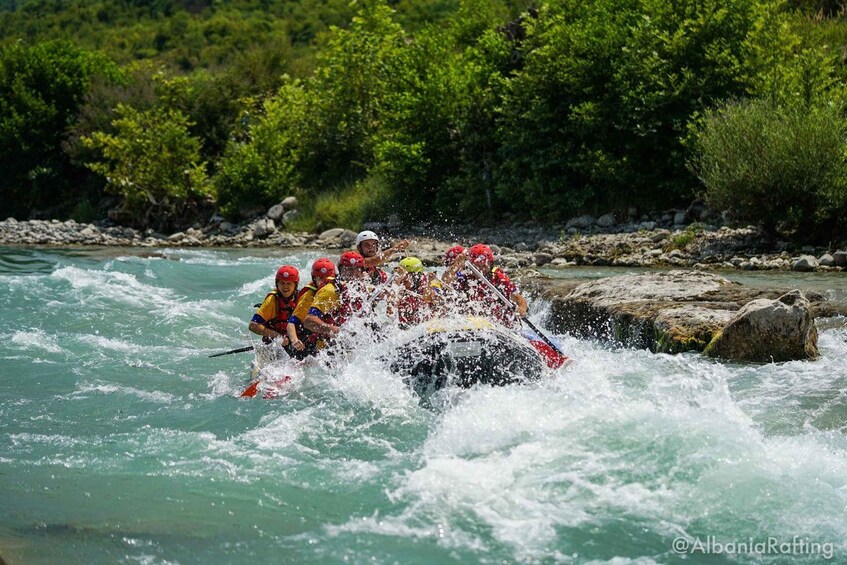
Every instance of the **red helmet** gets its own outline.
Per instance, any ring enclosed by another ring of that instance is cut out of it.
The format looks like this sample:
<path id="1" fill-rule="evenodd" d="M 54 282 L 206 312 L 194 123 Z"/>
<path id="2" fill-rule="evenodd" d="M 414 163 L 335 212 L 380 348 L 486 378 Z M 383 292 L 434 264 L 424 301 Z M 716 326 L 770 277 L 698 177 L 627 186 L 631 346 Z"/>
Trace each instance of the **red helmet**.
<path id="1" fill-rule="evenodd" d="M 339 261 L 338 266 L 341 267 L 346 266 L 364 268 L 364 259 L 361 254 L 351 251 L 347 251 L 342 254 Z"/>
<path id="2" fill-rule="evenodd" d="M 336 268 L 334 263 L 329 258 L 318 258 L 313 264 L 311 272 L 311 275 L 314 280 L 317 276 L 323 277 L 327 277 L 336 275 Z"/>
<path id="3" fill-rule="evenodd" d="M 456 245 L 447 251 L 444 258 L 444 262 L 445 266 L 451 265 L 461 253 L 465 252 L 465 248 L 460 245 Z"/>
<path id="4" fill-rule="evenodd" d="M 295 267 L 288 265 L 284 265 L 277 270 L 276 277 L 276 281 L 291 282 L 299 283 L 299 271 Z"/>
<path id="5" fill-rule="evenodd" d="M 475 263 L 486 261 L 492 263 L 494 262 L 493 252 L 489 246 L 482 244 L 476 244 L 470 248 L 469 253 L 471 261 Z"/>

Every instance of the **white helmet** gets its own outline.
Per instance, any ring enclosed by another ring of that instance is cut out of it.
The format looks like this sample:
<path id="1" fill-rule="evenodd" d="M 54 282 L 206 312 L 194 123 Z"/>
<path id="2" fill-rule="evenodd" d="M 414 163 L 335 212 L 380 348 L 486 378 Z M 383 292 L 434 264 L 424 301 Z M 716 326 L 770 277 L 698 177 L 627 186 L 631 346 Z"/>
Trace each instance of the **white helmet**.
<path id="1" fill-rule="evenodd" d="M 356 238 L 355 243 L 357 248 L 361 243 L 365 241 L 372 240 L 379 241 L 377 234 L 372 231 L 367 230 L 359 233 Z"/>

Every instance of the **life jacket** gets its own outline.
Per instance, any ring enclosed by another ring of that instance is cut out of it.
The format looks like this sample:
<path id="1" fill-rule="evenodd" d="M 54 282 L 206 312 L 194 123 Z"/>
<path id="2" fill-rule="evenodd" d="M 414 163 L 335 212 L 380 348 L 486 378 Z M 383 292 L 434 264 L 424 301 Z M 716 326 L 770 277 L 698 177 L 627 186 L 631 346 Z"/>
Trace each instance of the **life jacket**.
<path id="1" fill-rule="evenodd" d="M 398 319 L 401 326 L 410 326 L 419 324 L 425 321 L 430 317 L 431 311 L 430 305 L 421 298 L 404 292 L 397 305 Z M 411 291 L 420 295 L 424 295 L 427 291 L 430 284 L 429 280 L 425 275 L 420 277 L 416 285 Z"/>
<path id="2" fill-rule="evenodd" d="M 388 280 L 388 276 L 386 272 L 378 267 L 373 266 L 371 267 L 367 267 L 365 271 L 369 277 L 371 282 L 374 286 L 386 283 Z"/>
<path id="3" fill-rule="evenodd" d="M 297 296 L 293 295 L 288 299 L 285 299 L 277 290 L 273 290 L 266 295 L 265 300 L 271 296 L 275 296 L 278 311 L 276 316 L 270 320 L 266 320 L 266 327 L 278 332 L 283 333 L 287 327 L 288 321 L 296 305 L 297 300 Z"/>
<path id="4" fill-rule="evenodd" d="M 318 339 L 318 335 L 308 330 L 302 323 L 297 330 L 300 338 L 303 343 L 310 344 L 316 343 Z M 309 292 L 312 292 L 312 299 L 319 289 L 319 287 L 312 282 L 311 282 L 298 292 L 296 299 L 296 303 L 299 303 L 302 298 Z"/>
<path id="5" fill-rule="evenodd" d="M 361 310 L 364 305 L 364 296 L 355 297 L 351 297 L 345 282 L 338 280 L 334 277 L 329 277 L 326 284 L 330 284 L 334 285 L 339 297 L 339 306 L 334 310 L 324 314 L 323 321 L 332 325 L 341 326 L 355 313 Z"/>
<path id="6" fill-rule="evenodd" d="M 496 319 L 505 325 L 510 326 L 514 324 L 514 319 L 513 310 L 504 305 L 502 302 L 485 283 L 474 278 L 465 277 L 461 282 L 462 289 L 466 294 L 470 301 L 479 304 L 490 305 L 490 309 L 486 314 Z M 508 277 L 500 267 L 494 266 L 488 275 L 485 275 L 489 282 L 497 288 L 508 298 L 511 293 L 499 284 L 502 280 L 501 275 L 508 280 Z M 477 316 L 482 313 L 476 312 Z"/>

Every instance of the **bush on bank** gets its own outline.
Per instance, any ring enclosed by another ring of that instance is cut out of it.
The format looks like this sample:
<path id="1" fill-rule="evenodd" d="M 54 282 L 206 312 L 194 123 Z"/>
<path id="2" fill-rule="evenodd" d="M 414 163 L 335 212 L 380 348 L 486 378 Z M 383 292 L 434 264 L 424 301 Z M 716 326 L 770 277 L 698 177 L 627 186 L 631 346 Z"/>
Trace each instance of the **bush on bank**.
<path id="1" fill-rule="evenodd" d="M 238 12 L 253 9 L 236 0 L 200 6 L 190 14 L 177 3 L 154 15 L 128 12 L 107 0 L 103 17 L 160 29 L 160 59 L 146 47 L 115 46 L 113 52 L 171 64 L 125 67 L 125 85 L 104 84 L 89 65 L 68 66 L 75 89 L 61 119 L 40 130 L 36 112 L 11 112 L 6 131 L 34 131 L 34 137 L 8 136 L 3 157 L 10 167 L 29 162 L 10 176 L 12 194 L 27 196 L 18 215 L 50 202 L 78 203 L 73 186 L 106 186 L 122 195 L 134 222 L 144 223 L 160 212 L 171 223 L 192 220 L 170 204 L 211 198 L 230 219 L 262 210 L 291 194 L 299 196 L 304 213 L 296 222 L 318 227 L 332 220 L 352 225 L 396 209 L 403 220 L 448 219 L 482 222 L 529 220 L 555 224 L 583 212 L 598 214 L 634 206 L 647 211 L 686 205 L 704 189 L 712 205 L 734 206 L 740 217 L 756 220 L 756 195 L 795 192 L 796 204 L 783 197 L 784 228 L 804 237 L 795 227 L 807 221 L 836 226 L 843 216 L 838 162 L 824 167 L 820 161 L 832 156 L 843 120 L 836 91 L 846 72 L 833 58 L 847 42 L 847 24 L 822 13 L 806 18 L 809 2 L 691 0 L 669 3 L 658 0 L 550 0 L 531 8 L 518 2 L 463 1 L 453 8 L 424 3 L 432 17 L 411 16 L 407 4 L 364 0 L 343 14 L 332 2 L 320 33 L 274 20 L 292 15 L 273 9 L 267 26 Z M 753 156 L 772 169 L 751 183 L 736 179 Z M 51 100 L 49 82 L 32 81 L 25 86 L 32 99 Z M 128 121 L 150 124 L 153 139 L 138 144 Z M 769 157 L 754 152 L 756 130 L 773 137 Z M 87 180 L 62 183 L 57 157 Z M 0 102 L 13 109 L 17 90 L 0 88 Z M 26 153 L 34 142 L 43 140 L 51 150 Z M 14 60 L 16 49 L 6 44 L 2 56 Z M 270 48 L 275 33 L 283 39 L 280 48 Z M 152 200 L 172 207 L 151 211 Z M 66 45 L 62 54 L 86 53 Z M 35 27 L 55 30 L 47 20 Z M 75 213 L 92 214 L 91 204 Z M 156 163 L 153 153 L 167 150 Z"/>

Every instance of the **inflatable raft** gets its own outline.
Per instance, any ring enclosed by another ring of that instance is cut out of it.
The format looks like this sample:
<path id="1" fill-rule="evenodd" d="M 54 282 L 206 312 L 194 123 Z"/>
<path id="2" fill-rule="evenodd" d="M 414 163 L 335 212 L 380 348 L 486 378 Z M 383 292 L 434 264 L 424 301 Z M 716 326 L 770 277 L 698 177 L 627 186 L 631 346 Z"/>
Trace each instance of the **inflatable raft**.
<path id="1" fill-rule="evenodd" d="M 537 380 L 544 374 L 547 364 L 544 357 L 528 340 L 504 327 L 482 318 L 469 317 L 463 319 L 431 321 L 411 329 L 407 338 L 393 351 L 388 360 L 391 371 L 401 375 L 410 387 L 424 400 L 436 391 L 448 386 L 470 387 L 477 384 L 500 386 L 513 383 Z"/>

